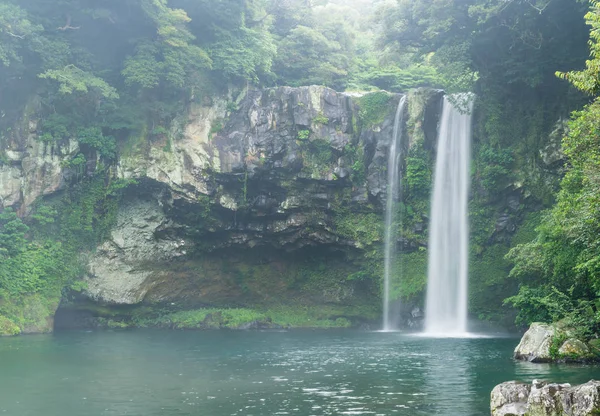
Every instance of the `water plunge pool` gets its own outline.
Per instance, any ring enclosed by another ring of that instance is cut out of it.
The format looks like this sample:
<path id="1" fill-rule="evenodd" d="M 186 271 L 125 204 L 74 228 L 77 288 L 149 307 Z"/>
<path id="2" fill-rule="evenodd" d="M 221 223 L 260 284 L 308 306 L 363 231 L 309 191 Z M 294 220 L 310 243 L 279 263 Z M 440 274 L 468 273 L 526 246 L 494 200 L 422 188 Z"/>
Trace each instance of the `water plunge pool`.
<path id="1" fill-rule="evenodd" d="M 94 416 L 99 415 L 175 416 L 194 415 L 218 416 L 283 415 L 460 415 L 477 416 L 489 414 L 489 393 L 497 383 L 514 379 L 528 381 L 537 378 L 576 383 L 581 383 L 598 376 L 597 368 L 584 366 L 539 365 L 512 361 L 511 355 L 518 338 L 497 338 L 435 339 L 396 333 L 361 332 L 353 330 L 269 332 L 221 331 L 189 332 L 150 330 L 109 332 L 66 332 L 42 336 L 26 336 L 0 340 L 0 414 L 16 416 Z"/>

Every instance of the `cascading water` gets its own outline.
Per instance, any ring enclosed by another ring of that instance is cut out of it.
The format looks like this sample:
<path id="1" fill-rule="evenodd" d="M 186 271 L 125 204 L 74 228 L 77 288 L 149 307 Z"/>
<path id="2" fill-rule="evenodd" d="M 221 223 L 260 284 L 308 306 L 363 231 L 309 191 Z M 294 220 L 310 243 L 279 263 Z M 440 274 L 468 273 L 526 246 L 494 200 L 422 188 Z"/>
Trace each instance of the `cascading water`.
<path id="1" fill-rule="evenodd" d="M 427 289 L 425 333 L 432 335 L 441 335 L 458 336 L 467 332 L 468 234 L 468 201 L 470 166 L 470 158 L 472 94 L 460 94 L 452 97 L 444 97 L 442 116 L 440 126 L 432 203 L 429 242 L 428 284 Z M 454 103 L 461 104 L 460 108 Z"/>
<path id="2" fill-rule="evenodd" d="M 383 329 L 385 331 L 395 330 L 395 326 L 391 318 L 390 307 L 390 283 L 391 275 L 395 272 L 394 267 L 396 252 L 396 245 L 397 235 L 395 226 L 397 206 L 396 202 L 401 199 L 400 170 L 400 165 L 402 153 L 402 143 L 404 115 L 406 103 L 406 96 L 401 96 L 397 109 L 394 123 L 393 134 L 388 157 L 388 175 L 385 220 L 384 263 Z"/>

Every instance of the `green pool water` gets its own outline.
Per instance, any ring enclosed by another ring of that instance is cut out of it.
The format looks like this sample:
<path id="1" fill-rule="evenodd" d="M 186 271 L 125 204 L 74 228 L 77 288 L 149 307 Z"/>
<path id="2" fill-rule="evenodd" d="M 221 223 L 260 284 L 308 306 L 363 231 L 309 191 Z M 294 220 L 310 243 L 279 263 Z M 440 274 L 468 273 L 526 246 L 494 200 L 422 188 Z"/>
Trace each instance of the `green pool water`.
<path id="1" fill-rule="evenodd" d="M 293 415 L 489 415 L 489 393 L 497 383 L 514 379 L 528 381 L 539 378 L 563 382 L 579 383 L 600 377 L 599 367 L 533 364 L 512 361 L 511 354 L 518 338 L 431 339 L 397 333 L 346 331 L 237 332 L 223 331 L 191 332 L 137 330 L 117 332 L 68 332 L 51 335 L 0 339 L 0 415 L 23 416 L 85 416 L 108 415 L 171 416 L 195 415 L 210 416 Z"/>

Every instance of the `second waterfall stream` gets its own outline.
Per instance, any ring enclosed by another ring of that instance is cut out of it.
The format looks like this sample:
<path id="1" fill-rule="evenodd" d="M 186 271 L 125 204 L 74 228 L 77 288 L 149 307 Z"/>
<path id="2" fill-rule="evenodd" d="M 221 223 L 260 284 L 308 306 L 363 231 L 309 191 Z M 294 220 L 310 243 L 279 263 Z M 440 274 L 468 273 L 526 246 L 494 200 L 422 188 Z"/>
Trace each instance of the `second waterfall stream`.
<path id="1" fill-rule="evenodd" d="M 427 287 L 425 332 L 429 335 L 438 336 L 460 336 L 467 333 L 468 249 L 468 198 L 470 183 L 470 176 L 472 107 L 473 97 L 469 94 L 458 94 L 450 97 L 444 97 L 442 115 L 440 124 L 429 230 L 428 283 Z"/>
<path id="2" fill-rule="evenodd" d="M 398 237 L 397 232 L 396 221 L 397 201 L 401 201 L 402 197 L 401 177 L 400 172 L 403 146 L 402 145 L 404 114 L 406 103 L 406 96 L 402 96 L 397 107 L 388 158 L 388 175 L 385 218 L 384 255 L 384 282 L 383 305 L 383 331 L 390 331 L 396 329 L 396 325 L 391 316 L 390 291 L 390 285 L 391 277 L 395 274 L 396 242 Z"/>

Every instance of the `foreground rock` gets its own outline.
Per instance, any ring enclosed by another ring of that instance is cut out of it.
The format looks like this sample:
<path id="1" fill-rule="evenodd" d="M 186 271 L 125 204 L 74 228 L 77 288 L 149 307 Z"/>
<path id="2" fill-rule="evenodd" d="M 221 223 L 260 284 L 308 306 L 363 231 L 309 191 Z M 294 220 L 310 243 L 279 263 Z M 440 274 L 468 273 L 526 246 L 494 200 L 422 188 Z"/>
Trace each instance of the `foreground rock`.
<path id="1" fill-rule="evenodd" d="M 529 329 L 524 335 L 514 352 L 514 358 L 520 360 L 524 360 L 537 363 L 552 362 L 570 362 L 593 361 L 598 360 L 598 355 L 596 350 L 592 344 L 588 345 L 581 340 L 574 337 L 568 329 L 561 329 L 554 325 L 539 323 L 533 323 Z"/>
<path id="2" fill-rule="evenodd" d="M 514 381 L 503 383 L 495 387 L 491 394 L 491 416 L 591 416 L 600 414 L 600 382 L 593 380 L 585 384 L 574 386 L 567 384 L 550 384 L 534 380 L 531 385 Z"/>

